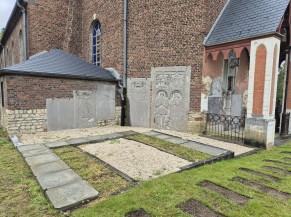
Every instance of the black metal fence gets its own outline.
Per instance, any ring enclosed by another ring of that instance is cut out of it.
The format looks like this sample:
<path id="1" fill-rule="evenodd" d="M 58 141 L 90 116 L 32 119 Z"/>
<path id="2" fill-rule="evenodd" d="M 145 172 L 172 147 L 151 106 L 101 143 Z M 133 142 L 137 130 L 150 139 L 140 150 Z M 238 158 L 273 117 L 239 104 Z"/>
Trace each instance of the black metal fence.
<path id="1" fill-rule="evenodd" d="M 207 135 L 216 136 L 221 138 L 225 140 L 242 141 L 243 143 L 244 139 L 245 121 L 246 120 L 245 116 L 241 117 L 242 116 L 235 116 L 216 114 L 211 113 L 207 113 L 206 120 L 206 127 L 205 132 Z"/>

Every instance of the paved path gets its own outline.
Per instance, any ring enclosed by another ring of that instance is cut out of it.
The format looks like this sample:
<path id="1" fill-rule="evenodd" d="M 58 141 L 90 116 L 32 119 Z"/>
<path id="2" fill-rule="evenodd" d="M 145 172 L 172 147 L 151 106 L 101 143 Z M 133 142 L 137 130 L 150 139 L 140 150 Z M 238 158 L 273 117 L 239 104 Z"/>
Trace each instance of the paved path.
<path id="1" fill-rule="evenodd" d="M 88 201 L 97 198 L 99 193 L 91 186 L 72 170 L 69 167 L 66 163 L 60 160 L 58 156 L 51 152 L 49 148 L 42 144 L 24 145 L 19 142 L 17 137 L 12 137 L 11 139 L 15 146 L 21 154 L 26 162 L 30 167 L 34 175 L 38 181 L 42 189 L 45 193 L 53 205 L 56 209 L 65 210 L 73 208 L 78 205 L 83 203 L 83 201 Z M 58 145 L 69 145 L 66 143 L 59 143 L 57 144 L 46 145 L 50 147 L 55 147 Z"/>

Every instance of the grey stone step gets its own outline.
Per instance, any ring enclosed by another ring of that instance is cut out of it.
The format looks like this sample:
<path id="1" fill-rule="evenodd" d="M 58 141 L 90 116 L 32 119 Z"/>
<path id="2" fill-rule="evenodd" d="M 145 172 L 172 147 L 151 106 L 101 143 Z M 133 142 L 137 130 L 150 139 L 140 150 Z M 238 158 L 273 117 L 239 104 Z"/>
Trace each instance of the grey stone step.
<path id="1" fill-rule="evenodd" d="M 42 144 L 35 144 L 31 145 L 27 145 L 17 146 L 17 148 L 21 153 L 31 150 L 41 149 L 45 149 L 46 147 Z"/>
<path id="2" fill-rule="evenodd" d="M 50 189 L 46 191 L 46 194 L 56 209 L 65 210 L 67 210 L 73 208 L 90 200 L 97 198 L 99 193 L 85 181 L 78 181 L 73 183 L 66 185 Z"/>
<path id="3" fill-rule="evenodd" d="M 69 143 L 65 141 L 59 141 L 55 142 L 49 142 L 44 144 L 46 147 L 51 148 L 57 148 L 67 146 L 69 146 Z"/>
<path id="4" fill-rule="evenodd" d="M 161 135 L 161 133 L 153 131 L 148 131 L 150 132 L 143 133 L 144 135 L 151 136 Z"/>
<path id="5" fill-rule="evenodd" d="M 60 171 L 70 169 L 68 165 L 61 160 L 57 160 L 59 161 L 55 161 L 43 164 L 31 166 L 31 169 L 33 173 L 36 177 L 51 173 Z"/>
<path id="6" fill-rule="evenodd" d="M 81 177 L 74 172 L 73 170 L 69 169 L 68 170 L 64 170 L 56 172 L 50 173 L 40 176 L 37 177 L 39 183 L 44 191 L 57 187 L 58 187 L 75 182 L 81 180 Z"/>
<path id="7" fill-rule="evenodd" d="M 53 153 L 47 148 L 39 148 L 41 149 L 36 149 L 24 151 L 22 153 L 23 156 L 26 157 L 38 156 L 39 155 Z"/>
<path id="8" fill-rule="evenodd" d="M 60 159 L 53 153 L 49 153 L 51 154 L 44 154 L 42 155 L 29 157 L 25 158 L 26 161 L 29 166 L 33 166 L 41 164 L 49 163 L 50 162 L 57 161 Z"/>
<path id="9" fill-rule="evenodd" d="M 90 142 L 91 141 L 87 138 L 78 138 L 74 139 L 66 140 L 66 142 L 70 145 L 76 145 L 89 144 Z"/>
<path id="10" fill-rule="evenodd" d="M 212 146 L 195 142 L 193 141 L 191 141 L 186 143 L 180 144 L 185 147 L 194 149 L 200 152 L 208 154 L 214 156 L 218 156 L 227 152 L 227 150 L 222 149 Z"/>
<path id="11" fill-rule="evenodd" d="M 169 139 L 165 139 L 166 141 L 176 144 L 181 144 L 189 142 L 190 141 L 186 140 L 180 138 L 174 137 L 170 137 Z"/>

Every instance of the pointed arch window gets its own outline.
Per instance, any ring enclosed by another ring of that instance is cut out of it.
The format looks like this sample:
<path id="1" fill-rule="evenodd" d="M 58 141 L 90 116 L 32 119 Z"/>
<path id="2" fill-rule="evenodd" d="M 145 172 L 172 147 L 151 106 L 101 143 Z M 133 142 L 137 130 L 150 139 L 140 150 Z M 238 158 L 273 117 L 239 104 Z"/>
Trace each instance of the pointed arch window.
<path id="1" fill-rule="evenodd" d="M 92 44 L 92 61 L 94 65 L 101 66 L 101 25 L 99 21 L 97 21 L 94 25 L 93 27 L 92 38 L 93 39 Z"/>

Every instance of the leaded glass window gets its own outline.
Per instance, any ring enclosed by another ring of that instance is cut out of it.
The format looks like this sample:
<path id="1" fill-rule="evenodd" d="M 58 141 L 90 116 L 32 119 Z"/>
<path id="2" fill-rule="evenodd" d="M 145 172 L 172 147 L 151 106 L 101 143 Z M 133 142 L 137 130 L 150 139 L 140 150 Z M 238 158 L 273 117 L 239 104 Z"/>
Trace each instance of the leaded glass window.
<path id="1" fill-rule="evenodd" d="M 93 61 L 92 61 L 94 65 L 100 66 L 101 64 L 101 25 L 99 21 L 97 21 L 94 26 L 93 29 L 93 34 L 92 51 L 92 57 Z"/>

